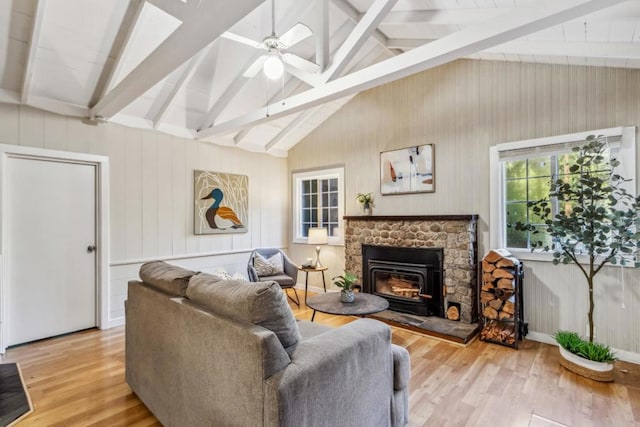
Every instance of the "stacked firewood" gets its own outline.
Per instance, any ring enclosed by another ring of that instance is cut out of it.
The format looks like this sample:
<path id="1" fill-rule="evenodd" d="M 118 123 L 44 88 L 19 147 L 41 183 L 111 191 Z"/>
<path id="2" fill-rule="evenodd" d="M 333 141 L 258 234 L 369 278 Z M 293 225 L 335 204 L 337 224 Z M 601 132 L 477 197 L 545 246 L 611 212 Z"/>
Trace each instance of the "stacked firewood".
<path id="1" fill-rule="evenodd" d="M 516 313 L 515 300 L 516 285 L 515 272 L 516 267 L 520 261 L 512 256 L 509 252 L 503 249 L 491 250 L 482 260 L 482 278 L 480 295 L 481 311 L 484 321 L 484 326 L 480 334 L 481 339 L 509 344 L 513 344 L 516 339 L 515 325 L 513 321 Z"/>

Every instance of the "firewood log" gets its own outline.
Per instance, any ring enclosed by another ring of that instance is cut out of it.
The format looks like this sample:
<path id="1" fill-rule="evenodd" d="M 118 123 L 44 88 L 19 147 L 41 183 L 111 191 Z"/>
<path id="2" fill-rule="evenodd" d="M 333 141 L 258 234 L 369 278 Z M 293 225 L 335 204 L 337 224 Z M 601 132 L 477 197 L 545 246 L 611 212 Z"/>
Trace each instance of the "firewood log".
<path id="1" fill-rule="evenodd" d="M 491 282 L 487 282 L 483 283 L 481 290 L 486 292 L 495 290 L 496 289 L 493 283 Z"/>
<path id="2" fill-rule="evenodd" d="M 511 258 L 507 258 L 505 257 L 496 262 L 496 264 L 495 264 L 497 268 L 512 267 L 516 264 L 514 262 Z"/>
<path id="3" fill-rule="evenodd" d="M 503 311 L 513 315 L 515 312 L 515 308 L 513 302 L 509 301 L 505 301 L 504 305 L 502 308 Z"/>
<path id="4" fill-rule="evenodd" d="M 489 306 L 493 307 L 496 310 L 500 310 L 503 304 L 503 301 L 499 299 L 495 299 L 489 302 Z"/>
<path id="5" fill-rule="evenodd" d="M 497 281 L 497 286 L 502 289 L 507 290 L 512 290 L 514 287 L 513 283 L 513 279 L 506 278 L 502 278 Z"/>
<path id="6" fill-rule="evenodd" d="M 512 319 L 513 317 L 513 315 L 502 310 L 502 311 L 499 312 L 499 320 Z"/>
<path id="7" fill-rule="evenodd" d="M 495 250 L 491 250 L 483 259 L 489 263 L 494 263 L 494 264 L 502 258 L 503 258 L 503 256 Z"/>
<path id="8" fill-rule="evenodd" d="M 493 300 L 496 299 L 495 295 L 492 293 L 483 291 L 480 296 L 481 300 L 481 303 L 488 303 L 488 302 Z"/>
<path id="9" fill-rule="evenodd" d="M 499 269 L 499 268 L 494 270 L 491 274 L 494 278 L 499 278 L 497 279 L 504 278 L 512 279 L 514 278 L 513 274 L 508 271 L 504 269 Z"/>
<path id="10" fill-rule="evenodd" d="M 482 268 L 483 272 L 491 273 L 494 269 L 495 271 L 496 266 L 493 264 L 485 260 L 483 260 L 482 263 Z"/>
<path id="11" fill-rule="evenodd" d="M 493 320 L 498 318 L 498 314 L 497 310 L 490 306 L 486 306 L 483 311 L 484 318 L 485 317 Z"/>

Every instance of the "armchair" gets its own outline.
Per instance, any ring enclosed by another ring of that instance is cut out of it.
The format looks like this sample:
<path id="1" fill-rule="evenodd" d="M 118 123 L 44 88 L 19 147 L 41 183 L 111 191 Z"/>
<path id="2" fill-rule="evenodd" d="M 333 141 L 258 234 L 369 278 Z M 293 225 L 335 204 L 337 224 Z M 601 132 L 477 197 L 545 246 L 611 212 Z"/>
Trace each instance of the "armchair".
<path id="1" fill-rule="evenodd" d="M 295 287 L 297 283 L 298 267 L 283 251 L 277 248 L 260 248 L 254 250 L 251 254 L 248 262 L 247 271 L 250 282 L 269 281 L 273 281 L 277 282 L 287 295 L 287 297 L 297 305 L 300 306 L 300 302 Z M 265 258 L 269 258 L 278 253 L 282 254 L 283 260 L 284 272 L 280 274 L 265 276 L 259 276 L 254 266 L 254 258 L 257 252 L 259 254 Z M 287 293 L 287 289 L 293 289 L 295 296 L 295 300 Z"/>

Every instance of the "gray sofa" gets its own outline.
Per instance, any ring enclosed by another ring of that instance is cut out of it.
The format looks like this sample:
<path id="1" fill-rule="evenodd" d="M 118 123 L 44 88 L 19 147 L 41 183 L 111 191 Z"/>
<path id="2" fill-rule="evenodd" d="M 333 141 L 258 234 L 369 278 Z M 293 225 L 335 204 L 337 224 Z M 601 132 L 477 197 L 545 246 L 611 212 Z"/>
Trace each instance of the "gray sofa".
<path id="1" fill-rule="evenodd" d="M 215 276 L 193 272 L 161 262 L 143 264 L 140 273 L 142 281 L 129 281 L 126 305 L 126 381 L 164 426 L 402 426 L 406 424 L 408 408 L 409 355 L 405 349 L 391 344 L 390 327 L 380 322 L 369 319 L 359 319 L 339 328 L 331 328 L 306 321 L 296 321 L 277 282 L 252 283 L 220 279 Z"/>

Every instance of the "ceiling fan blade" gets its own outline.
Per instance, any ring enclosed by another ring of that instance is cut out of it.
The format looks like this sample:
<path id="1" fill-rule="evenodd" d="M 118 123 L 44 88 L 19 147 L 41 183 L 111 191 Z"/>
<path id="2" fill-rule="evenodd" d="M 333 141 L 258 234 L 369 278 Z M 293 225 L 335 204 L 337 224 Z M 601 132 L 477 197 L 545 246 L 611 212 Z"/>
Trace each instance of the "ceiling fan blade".
<path id="1" fill-rule="evenodd" d="M 320 69 L 319 65 L 316 64 L 301 57 L 291 53 L 286 53 L 282 55 L 282 57 L 284 62 L 292 66 L 300 69 L 305 71 L 309 73 L 317 73 Z"/>
<path id="2" fill-rule="evenodd" d="M 268 57 L 268 55 L 263 55 L 259 57 L 247 68 L 243 74 L 243 77 L 247 78 L 251 78 L 255 77 L 262 68 L 264 64 L 264 63 Z"/>
<path id="3" fill-rule="evenodd" d="M 221 37 L 230 40 L 243 44 L 259 49 L 266 49 L 263 43 L 255 41 L 246 37 L 234 33 L 228 32 L 221 33 Z"/>
<path id="4" fill-rule="evenodd" d="M 311 36 L 312 32 L 309 27 L 302 23 L 299 22 L 296 24 L 286 32 L 279 37 L 279 41 L 286 47 L 289 48 Z"/>

